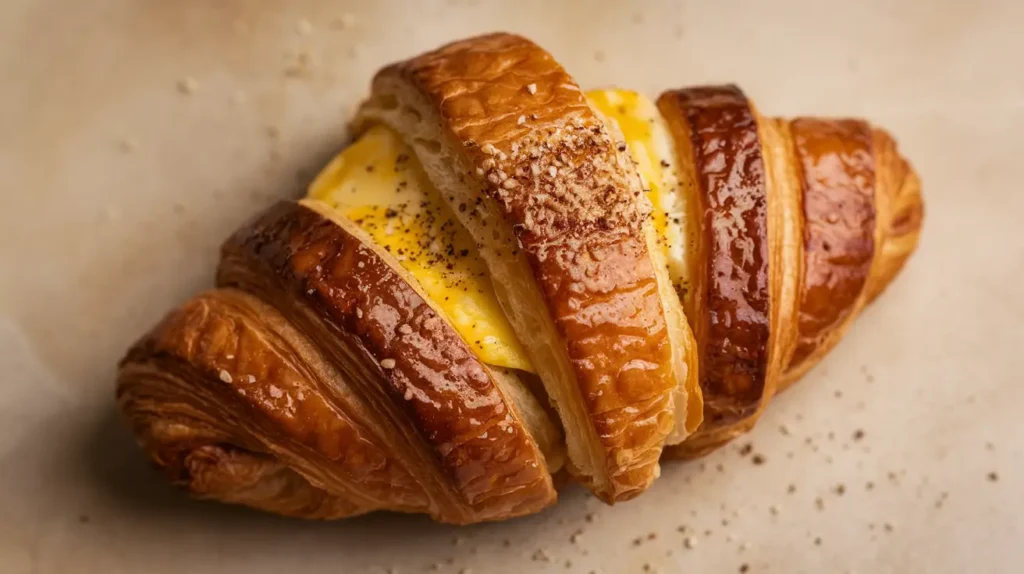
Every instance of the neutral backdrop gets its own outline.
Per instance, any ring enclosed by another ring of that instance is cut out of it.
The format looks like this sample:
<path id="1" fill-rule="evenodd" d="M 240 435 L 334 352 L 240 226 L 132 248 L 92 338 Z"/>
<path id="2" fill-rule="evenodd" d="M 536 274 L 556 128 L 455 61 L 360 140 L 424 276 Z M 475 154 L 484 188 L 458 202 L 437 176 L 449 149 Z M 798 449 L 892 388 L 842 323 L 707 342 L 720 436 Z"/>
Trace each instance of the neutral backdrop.
<path id="1" fill-rule="evenodd" d="M 739 572 L 818 573 L 1019 572 L 1024 559 L 1024 448 L 1018 438 L 1024 434 L 1024 240 L 1019 224 L 1024 208 L 1024 33 L 1024 3 L 1017 1 L 826 2 L 815 0 L 684 2 L 331 2 L 212 0 L 6 0 L 0 4 L 0 532 L 0 573 L 357 572 L 495 572 Z M 501 29 L 524 33 L 550 49 L 586 88 L 616 84 L 654 95 L 666 88 L 708 82 L 737 82 L 767 113 L 865 116 L 891 130 L 923 178 L 927 218 L 919 251 L 887 293 L 865 313 L 837 350 L 796 389 L 779 397 L 752 435 L 700 463 L 668 465 L 654 488 L 636 501 L 606 509 L 575 488 L 564 491 L 560 505 L 536 517 L 471 528 L 443 527 L 418 517 L 373 516 L 332 524 L 298 522 L 185 498 L 152 473 L 113 410 L 113 370 L 123 350 L 173 304 L 211 284 L 218 244 L 241 222 L 278 198 L 298 196 L 313 174 L 346 140 L 346 120 L 378 66 L 462 36 Z M 758 466 L 738 448 L 749 442 L 766 462 Z"/>

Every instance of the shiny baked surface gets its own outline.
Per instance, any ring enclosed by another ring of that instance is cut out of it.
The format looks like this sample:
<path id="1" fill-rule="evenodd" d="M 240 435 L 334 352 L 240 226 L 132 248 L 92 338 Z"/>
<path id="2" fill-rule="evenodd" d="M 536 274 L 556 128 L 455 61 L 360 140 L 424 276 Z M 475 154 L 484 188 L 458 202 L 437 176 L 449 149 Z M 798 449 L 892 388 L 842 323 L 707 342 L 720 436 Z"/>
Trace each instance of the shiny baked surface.
<path id="1" fill-rule="evenodd" d="M 696 260 L 691 304 L 687 310 L 700 350 L 700 373 L 705 405 L 705 423 L 698 434 L 729 425 L 754 413 L 763 398 L 769 351 L 769 326 L 768 211 L 766 178 L 756 120 L 745 96 L 735 86 L 680 89 L 660 98 L 661 108 L 673 124 L 677 138 L 689 137 L 691 157 L 680 157 L 678 161 L 692 163 L 701 232 L 694 233 Z"/>
<path id="2" fill-rule="evenodd" d="M 437 114 L 439 131 L 466 164 L 465 177 L 496 205 L 502 221 L 486 223 L 512 229 L 495 256 L 524 256 L 559 339 L 539 344 L 564 347 L 578 397 L 555 399 L 562 409 L 580 401 L 587 421 L 575 414 L 561 414 L 566 429 L 581 425 L 597 444 L 599 462 L 588 461 L 570 444 L 569 455 L 593 475 L 581 477 L 605 500 L 626 499 L 642 492 L 656 477 L 662 444 L 675 425 L 672 396 L 678 385 L 657 279 L 643 232 L 650 210 L 632 166 L 569 74 L 545 51 L 524 38 L 507 34 L 493 34 L 455 43 L 380 70 L 374 82 L 375 105 L 387 109 L 395 99 L 406 119 L 392 120 L 410 130 L 421 122 L 407 118 Z M 559 370 L 533 358 L 542 378 L 555 376 Z M 459 216 L 473 230 L 472 210 Z M 518 333 L 529 348 L 530 333 Z M 527 313 L 525 309 L 514 310 L 506 303 L 506 312 Z M 486 232 L 477 230 L 479 242 Z"/>
<path id="3" fill-rule="evenodd" d="M 453 329 L 370 246 L 342 226 L 307 207 L 291 203 L 281 203 L 227 241 L 218 277 L 219 285 L 242 287 L 260 294 L 291 313 L 300 327 L 341 367 L 353 386 L 384 415 L 380 423 L 395 441 L 409 441 L 412 470 L 432 494 L 439 519 L 455 522 L 477 521 L 534 511 L 553 502 L 555 495 L 542 456 L 483 365 Z"/>
<path id="4" fill-rule="evenodd" d="M 852 310 L 853 305 L 863 290 L 874 256 L 875 207 L 874 203 L 875 171 L 872 150 L 872 132 L 868 123 L 857 120 L 801 119 L 791 121 L 794 145 L 801 170 L 803 191 L 805 272 L 800 304 L 799 342 L 791 361 L 795 365 L 805 359 L 818 345 L 823 334 L 843 320 Z"/>

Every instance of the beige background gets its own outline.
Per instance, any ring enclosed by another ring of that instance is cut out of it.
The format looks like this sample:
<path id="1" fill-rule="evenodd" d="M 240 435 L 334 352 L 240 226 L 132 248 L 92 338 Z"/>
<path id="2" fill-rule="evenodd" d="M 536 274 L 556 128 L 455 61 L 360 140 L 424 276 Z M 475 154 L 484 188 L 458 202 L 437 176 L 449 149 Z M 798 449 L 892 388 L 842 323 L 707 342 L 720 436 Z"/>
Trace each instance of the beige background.
<path id="1" fill-rule="evenodd" d="M 1024 206 L 1024 33 L 1021 2 L 832 2 L 794 0 L 735 2 L 370 2 L 199 0 L 7 0 L 0 4 L 0 522 L 0 573 L 155 572 L 422 572 L 436 562 L 442 572 L 590 571 L 735 572 L 746 563 L 752 572 L 1019 572 L 1024 555 L 1024 448 L 1018 438 L 1024 431 L 1024 297 L 1024 240 L 1018 225 Z M 618 84 L 656 95 L 660 89 L 702 82 L 738 81 L 767 114 L 861 114 L 891 129 L 924 178 L 927 215 L 921 248 L 904 273 L 806 383 L 777 400 L 750 440 L 768 462 L 757 467 L 731 447 L 697 464 L 667 466 L 655 488 L 635 502 L 604 509 L 576 489 L 565 492 L 560 506 L 534 518 L 464 529 L 437 526 L 417 517 L 375 516 L 334 524 L 301 523 L 184 498 L 151 473 L 112 409 L 114 365 L 125 347 L 174 303 L 210 284 L 218 243 L 240 222 L 278 197 L 294 196 L 344 140 L 344 122 L 378 66 L 463 35 L 496 29 L 524 32 L 550 49 L 585 87 Z M 686 549 L 679 525 L 695 536 L 696 548 Z"/>

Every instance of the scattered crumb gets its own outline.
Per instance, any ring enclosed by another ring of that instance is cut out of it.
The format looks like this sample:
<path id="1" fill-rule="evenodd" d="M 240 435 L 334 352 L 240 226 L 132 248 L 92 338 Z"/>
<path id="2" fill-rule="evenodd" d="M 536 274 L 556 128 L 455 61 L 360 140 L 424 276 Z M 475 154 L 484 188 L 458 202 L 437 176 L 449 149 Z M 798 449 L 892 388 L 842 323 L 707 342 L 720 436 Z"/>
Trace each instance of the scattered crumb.
<path id="1" fill-rule="evenodd" d="M 454 536 L 451 541 L 453 546 L 458 546 L 462 544 L 464 540 L 463 538 L 459 536 Z"/>
<path id="2" fill-rule="evenodd" d="M 819 546 L 822 544 L 822 538 L 820 537 L 815 537 L 814 542 L 813 540 L 814 545 Z"/>
<path id="3" fill-rule="evenodd" d="M 752 443 L 745 443 L 739 450 L 740 456 L 745 456 L 751 453 L 753 449 Z"/>
<path id="4" fill-rule="evenodd" d="M 892 532 L 896 529 L 895 528 L 894 524 L 889 522 L 885 522 L 883 526 L 884 530 L 887 532 Z"/>
<path id="5" fill-rule="evenodd" d="M 758 465 L 763 465 L 766 461 L 766 457 L 765 459 L 764 455 L 758 453 L 758 454 L 753 455 L 752 460 L 753 464 Z"/>
<path id="6" fill-rule="evenodd" d="M 844 484 L 840 483 L 835 486 L 834 490 L 837 495 L 841 496 L 845 494 L 846 490 L 846 488 Z"/>
<path id="7" fill-rule="evenodd" d="M 331 25 L 336 29 L 348 29 L 352 27 L 355 23 L 355 18 L 353 14 L 349 13 L 345 13 L 331 20 Z"/>
<path id="8" fill-rule="evenodd" d="M 129 154 L 133 152 L 137 149 L 138 145 L 137 140 L 129 136 L 124 136 L 118 139 L 118 148 L 122 153 Z"/>
<path id="9" fill-rule="evenodd" d="M 688 549 L 693 549 L 697 544 L 697 539 L 692 536 L 688 536 L 683 540 L 684 546 Z"/>
<path id="10" fill-rule="evenodd" d="M 566 569 L 571 569 L 573 564 L 571 560 L 572 559 L 566 559 L 564 564 Z"/>
<path id="11" fill-rule="evenodd" d="M 190 95 L 196 92 L 199 88 L 199 83 L 194 77 L 187 77 L 178 81 L 177 87 L 179 92 L 185 95 Z"/>
<path id="12" fill-rule="evenodd" d="M 985 443 L 985 446 L 986 450 L 992 451 L 996 448 L 995 447 L 994 443 L 989 441 Z"/>
<path id="13" fill-rule="evenodd" d="M 842 398 L 843 394 L 841 390 L 837 390 L 834 392 L 834 396 L 837 398 Z"/>
<path id="14" fill-rule="evenodd" d="M 853 440 L 858 441 L 863 439 L 865 435 L 865 431 L 861 429 L 857 429 L 853 434 Z"/>
<path id="15" fill-rule="evenodd" d="M 749 571 L 749 565 L 745 563 L 740 565 L 739 570 L 740 573 L 745 573 Z"/>
<path id="16" fill-rule="evenodd" d="M 655 540 L 657 537 L 657 533 L 652 531 L 647 534 L 646 539 L 649 540 Z"/>
<path id="17" fill-rule="evenodd" d="M 580 529 L 576 531 L 571 535 L 569 539 L 572 544 L 578 544 L 583 534 L 583 530 Z"/>
<path id="18" fill-rule="evenodd" d="M 739 550 L 740 552 L 744 552 L 749 549 L 750 545 L 746 542 L 742 542 L 739 546 Z"/>
<path id="19" fill-rule="evenodd" d="M 604 62 L 606 57 L 605 53 L 600 50 L 598 50 L 594 52 L 594 60 L 597 62 Z"/>
<path id="20" fill-rule="evenodd" d="M 586 522 L 591 523 L 593 523 L 596 519 L 596 513 L 592 512 L 591 512 L 587 514 L 586 513 L 585 518 Z"/>
<path id="21" fill-rule="evenodd" d="M 997 482 L 999 479 L 998 473 L 994 471 L 988 473 L 987 477 L 990 482 Z"/>
<path id="22" fill-rule="evenodd" d="M 502 541 L 502 546 L 507 548 L 510 547 L 511 547 L 512 543 L 510 539 L 507 538 Z"/>
<path id="23" fill-rule="evenodd" d="M 643 571 L 646 572 L 652 572 L 653 568 L 652 564 L 648 562 L 643 564 Z"/>
<path id="24" fill-rule="evenodd" d="M 531 558 L 534 561 L 539 561 L 550 562 L 551 560 L 550 556 L 549 556 L 544 548 L 538 548 L 533 554 Z"/>
<path id="25" fill-rule="evenodd" d="M 687 531 L 687 527 L 684 525 L 679 525 L 676 530 L 680 533 L 683 533 Z"/>
<path id="26" fill-rule="evenodd" d="M 313 25 L 307 18 L 301 18 L 296 24 L 295 29 L 296 33 L 302 36 L 306 36 L 310 35 L 313 31 Z"/>
<path id="27" fill-rule="evenodd" d="M 781 424 L 779 428 L 780 433 L 786 436 L 790 436 L 791 435 L 791 431 L 789 427 L 785 424 Z"/>
<path id="28" fill-rule="evenodd" d="M 826 508 L 825 507 L 824 500 L 819 496 L 820 497 L 816 497 L 814 503 L 817 510 L 822 511 Z"/>
<path id="29" fill-rule="evenodd" d="M 532 95 L 537 93 L 537 86 L 535 83 L 531 83 L 526 86 L 526 90 Z"/>
<path id="30" fill-rule="evenodd" d="M 789 494 L 793 494 L 796 492 L 797 488 L 795 484 L 790 484 L 787 488 L 787 493 Z"/>
<path id="31" fill-rule="evenodd" d="M 640 546 L 643 542 L 643 537 L 638 537 L 634 539 L 633 538 L 632 544 L 635 546 Z"/>
<path id="32" fill-rule="evenodd" d="M 872 481 L 867 481 L 865 485 L 866 490 L 873 490 L 876 484 Z"/>

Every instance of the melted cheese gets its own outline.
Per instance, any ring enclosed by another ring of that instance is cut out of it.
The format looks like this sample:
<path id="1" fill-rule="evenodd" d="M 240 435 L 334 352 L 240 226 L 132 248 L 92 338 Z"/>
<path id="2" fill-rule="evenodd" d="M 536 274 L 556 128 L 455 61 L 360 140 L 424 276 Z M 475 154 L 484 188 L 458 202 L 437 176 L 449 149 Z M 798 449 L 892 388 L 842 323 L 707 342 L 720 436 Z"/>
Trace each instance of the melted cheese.
<path id="1" fill-rule="evenodd" d="M 483 362 L 495 366 L 534 371 L 500 306 L 492 289 L 487 269 L 472 239 L 428 180 L 412 152 L 395 132 L 383 126 L 375 126 L 332 160 L 310 186 L 308 197 L 325 203 L 368 233 L 379 247 L 389 252 L 417 282 L 436 308 L 441 311 Z"/>
<path id="2" fill-rule="evenodd" d="M 629 90 L 606 89 L 589 91 L 587 97 L 593 107 L 607 119 L 617 125 L 628 146 L 628 150 L 643 181 L 644 188 L 653 206 L 652 219 L 659 242 L 665 253 L 670 277 L 679 290 L 685 291 L 687 275 L 687 247 L 683 198 L 679 192 L 676 173 L 673 166 L 676 161 L 672 136 L 655 104 L 643 95 Z"/>

